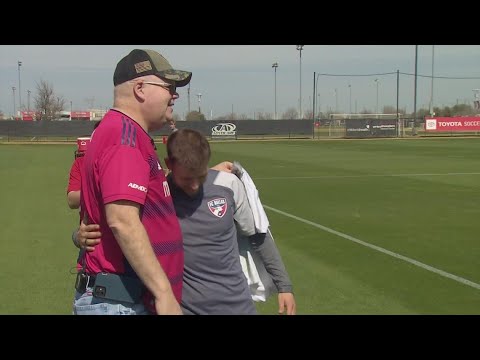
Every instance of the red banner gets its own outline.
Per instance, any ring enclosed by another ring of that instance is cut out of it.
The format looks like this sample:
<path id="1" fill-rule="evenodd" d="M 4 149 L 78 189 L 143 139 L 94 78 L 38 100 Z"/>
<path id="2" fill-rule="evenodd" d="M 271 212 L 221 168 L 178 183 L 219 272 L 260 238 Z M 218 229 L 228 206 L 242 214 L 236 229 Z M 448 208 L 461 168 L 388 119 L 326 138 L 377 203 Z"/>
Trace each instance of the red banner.
<path id="1" fill-rule="evenodd" d="M 92 112 L 86 111 L 75 111 L 71 112 L 71 118 L 86 118 L 90 119 L 91 113 Z"/>
<path id="2" fill-rule="evenodd" d="M 23 121 L 33 121 L 35 118 L 35 111 L 21 111 L 21 117 Z"/>
<path id="3" fill-rule="evenodd" d="M 480 131 L 480 117 L 438 117 L 434 118 L 425 118 L 425 130 L 429 132 L 455 132 L 476 131 Z"/>

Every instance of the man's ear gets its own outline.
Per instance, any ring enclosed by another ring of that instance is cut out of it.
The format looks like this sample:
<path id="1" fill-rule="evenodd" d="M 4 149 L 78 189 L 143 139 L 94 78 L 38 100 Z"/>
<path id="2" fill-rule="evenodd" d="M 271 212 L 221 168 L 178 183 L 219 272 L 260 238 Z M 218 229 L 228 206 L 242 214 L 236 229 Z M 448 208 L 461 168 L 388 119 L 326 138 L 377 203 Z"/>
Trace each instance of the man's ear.
<path id="1" fill-rule="evenodd" d="M 135 83 L 132 90 L 135 95 L 136 96 L 143 100 L 144 98 L 145 100 L 145 95 L 143 89 L 143 81 L 137 81 L 139 82 L 135 82 Z"/>
<path id="2" fill-rule="evenodd" d="M 169 170 L 172 170 L 171 164 L 169 159 L 170 158 L 166 157 L 164 159 L 166 165 Z"/>

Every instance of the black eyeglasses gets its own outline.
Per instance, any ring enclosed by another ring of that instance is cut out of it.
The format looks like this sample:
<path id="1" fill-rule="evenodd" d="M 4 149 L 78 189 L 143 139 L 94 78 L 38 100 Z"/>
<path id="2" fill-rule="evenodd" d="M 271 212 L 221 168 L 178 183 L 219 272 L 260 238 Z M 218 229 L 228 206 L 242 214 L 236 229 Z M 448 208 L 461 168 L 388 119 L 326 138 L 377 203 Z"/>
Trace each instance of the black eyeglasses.
<path id="1" fill-rule="evenodd" d="M 172 95 L 176 93 L 176 85 L 171 84 L 167 83 L 153 82 L 149 81 L 145 81 L 142 83 L 149 84 L 159 86 L 169 91 Z"/>

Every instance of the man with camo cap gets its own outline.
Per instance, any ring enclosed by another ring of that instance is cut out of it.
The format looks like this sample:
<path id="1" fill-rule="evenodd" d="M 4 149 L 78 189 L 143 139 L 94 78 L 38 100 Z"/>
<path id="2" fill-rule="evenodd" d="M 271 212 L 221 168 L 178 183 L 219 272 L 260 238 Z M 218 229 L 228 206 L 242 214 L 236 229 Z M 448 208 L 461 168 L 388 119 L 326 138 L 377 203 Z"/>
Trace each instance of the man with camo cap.
<path id="1" fill-rule="evenodd" d="M 99 224 L 103 239 L 92 252 L 86 252 L 77 265 L 78 272 L 74 305 L 74 314 L 182 314 L 179 304 L 181 299 L 184 258 L 181 232 L 166 179 L 158 158 L 153 140 L 148 133 L 158 129 L 173 120 L 173 105 L 178 96 L 175 88 L 187 85 L 193 76 L 190 72 L 174 69 L 162 55 L 152 50 L 135 49 L 118 62 L 113 76 L 114 90 L 114 106 L 107 113 L 93 135 L 84 160 L 84 169 L 81 188 L 81 217 L 88 223 Z"/>

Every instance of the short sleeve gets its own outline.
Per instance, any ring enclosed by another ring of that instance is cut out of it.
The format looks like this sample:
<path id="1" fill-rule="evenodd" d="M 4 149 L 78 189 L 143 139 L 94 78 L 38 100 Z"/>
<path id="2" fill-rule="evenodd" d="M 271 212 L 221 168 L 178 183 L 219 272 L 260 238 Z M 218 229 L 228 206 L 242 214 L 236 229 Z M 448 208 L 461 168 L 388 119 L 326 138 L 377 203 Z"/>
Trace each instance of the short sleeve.
<path id="1" fill-rule="evenodd" d="M 115 145 L 105 152 L 101 159 L 98 161 L 99 177 L 99 183 L 104 203 L 105 204 L 120 200 L 129 200 L 143 205 L 145 202 L 149 184 L 150 176 L 150 167 L 138 148 L 133 147 L 126 145 Z"/>
<path id="2" fill-rule="evenodd" d="M 81 189 L 81 166 L 83 163 L 83 157 L 78 157 L 80 158 L 75 159 L 71 167 L 69 177 L 69 181 L 67 189 L 67 194 L 73 191 L 80 191 Z"/>

